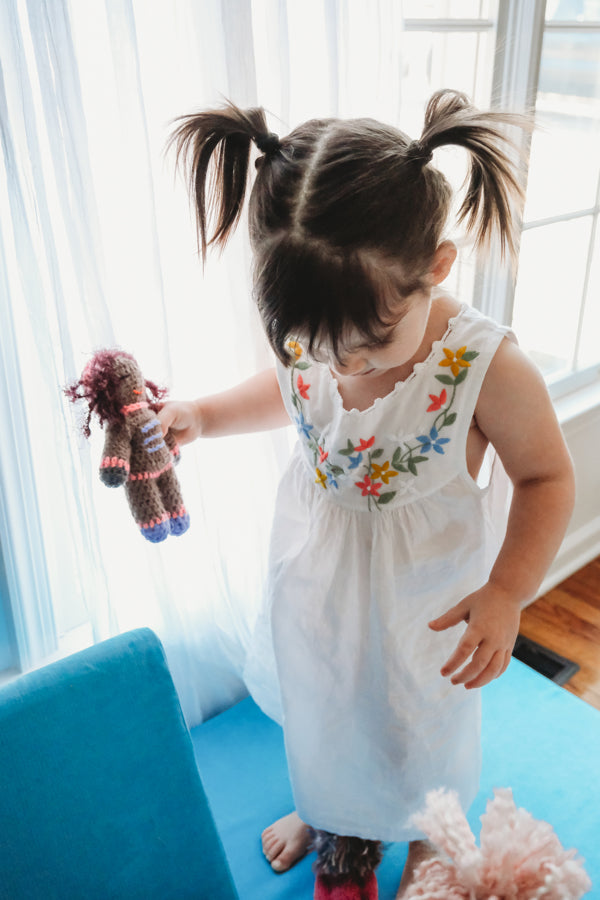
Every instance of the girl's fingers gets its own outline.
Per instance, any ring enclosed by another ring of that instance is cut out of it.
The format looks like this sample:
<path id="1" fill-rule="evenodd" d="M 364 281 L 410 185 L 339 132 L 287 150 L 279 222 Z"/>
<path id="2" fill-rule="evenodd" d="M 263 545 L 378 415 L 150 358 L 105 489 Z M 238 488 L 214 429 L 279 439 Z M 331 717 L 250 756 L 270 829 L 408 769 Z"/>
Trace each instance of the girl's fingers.
<path id="1" fill-rule="evenodd" d="M 441 631 L 458 624 L 465 620 L 466 613 L 461 603 L 455 606 L 436 619 L 429 622 L 428 627 L 435 631 Z"/>
<path id="2" fill-rule="evenodd" d="M 493 649 L 487 647 L 484 641 L 478 647 L 474 653 L 470 663 L 460 672 L 451 678 L 453 684 L 458 684 L 471 682 L 478 678 L 486 669 L 495 655 Z"/>
<path id="3" fill-rule="evenodd" d="M 478 639 L 471 635 L 468 629 L 459 642 L 456 649 L 452 655 L 444 665 L 441 670 L 441 675 L 445 677 L 450 675 L 454 672 L 468 660 L 477 648 L 479 643 Z"/>
<path id="4" fill-rule="evenodd" d="M 505 653 L 502 651 L 497 651 L 491 658 L 488 664 L 479 675 L 469 680 L 465 684 L 465 688 L 468 690 L 482 687 L 489 683 L 501 675 L 504 670 L 505 660 Z"/>

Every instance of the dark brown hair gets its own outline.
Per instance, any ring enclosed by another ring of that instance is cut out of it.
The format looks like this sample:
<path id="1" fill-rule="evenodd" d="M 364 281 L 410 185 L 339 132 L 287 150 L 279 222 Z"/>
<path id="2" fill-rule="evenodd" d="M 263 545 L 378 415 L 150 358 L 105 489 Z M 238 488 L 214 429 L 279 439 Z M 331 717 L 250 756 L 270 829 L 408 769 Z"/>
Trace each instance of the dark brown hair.
<path id="1" fill-rule="evenodd" d="M 263 108 L 241 110 L 229 101 L 224 108 L 181 117 L 170 141 L 176 145 L 178 163 L 182 161 L 195 202 L 199 247 L 204 261 L 210 244 L 223 249 L 241 214 L 247 186 L 252 141 L 263 149 L 249 202 L 248 219 L 254 258 L 254 293 L 271 346 L 285 365 L 290 361 L 284 345 L 291 336 L 308 340 L 309 353 L 317 341 L 326 341 L 337 357 L 351 328 L 358 332 L 366 343 L 378 342 L 391 319 L 392 305 L 423 287 L 449 215 L 453 190 L 441 172 L 430 164 L 434 148 L 457 144 L 470 152 L 467 192 L 457 215 L 479 246 L 486 246 L 494 233 L 499 236 L 502 254 L 516 255 L 519 211 L 524 197 L 516 166 L 509 155 L 511 144 L 501 127 L 510 124 L 528 127 L 526 117 L 474 109 L 464 94 L 444 89 L 433 95 L 427 106 L 423 132 L 418 142 L 391 126 L 366 118 L 345 120 L 332 118 L 309 120 L 281 139 L 269 133 Z M 208 220 L 215 218 L 214 233 L 208 237 Z"/>
<path id="2" fill-rule="evenodd" d="M 79 380 L 66 387 L 63 392 L 73 402 L 84 401 L 88 406 L 87 416 L 82 428 L 83 434 L 89 438 L 91 434 L 90 424 L 92 415 L 96 414 L 102 427 L 106 423 L 113 425 L 123 420 L 121 379 L 123 375 L 115 368 L 120 361 L 128 361 L 131 369 L 139 373 L 140 380 L 151 397 L 145 396 L 145 400 L 151 409 L 158 411 L 160 407 L 159 402 L 167 395 L 167 389 L 157 386 L 154 382 L 144 379 L 134 358 L 131 354 L 117 349 L 113 350 L 99 350 L 87 364 Z"/>

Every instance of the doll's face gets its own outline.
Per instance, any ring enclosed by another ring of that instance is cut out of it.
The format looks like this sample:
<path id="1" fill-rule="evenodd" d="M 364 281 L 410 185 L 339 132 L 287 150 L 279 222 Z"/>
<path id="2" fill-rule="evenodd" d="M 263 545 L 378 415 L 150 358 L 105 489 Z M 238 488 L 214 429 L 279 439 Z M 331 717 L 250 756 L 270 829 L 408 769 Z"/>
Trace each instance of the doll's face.
<path id="1" fill-rule="evenodd" d="M 114 371 L 116 376 L 117 392 L 119 403 L 123 405 L 127 405 L 135 403 L 145 400 L 146 395 L 145 390 L 145 383 L 141 372 L 136 363 L 132 360 L 125 357 L 117 357 L 114 363 Z"/>

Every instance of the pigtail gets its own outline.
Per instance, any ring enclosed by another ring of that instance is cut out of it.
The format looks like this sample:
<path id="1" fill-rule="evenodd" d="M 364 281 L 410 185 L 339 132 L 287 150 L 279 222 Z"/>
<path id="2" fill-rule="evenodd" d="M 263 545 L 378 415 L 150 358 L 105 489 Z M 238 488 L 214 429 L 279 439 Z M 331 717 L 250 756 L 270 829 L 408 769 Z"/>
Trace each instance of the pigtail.
<path id="1" fill-rule="evenodd" d="M 222 250 L 236 227 L 241 214 L 247 185 L 251 143 L 269 135 L 264 111 L 261 107 L 243 111 L 229 101 L 222 109 L 184 116 L 174 121 L 180 122 L 168 141 L 167 150 L 174 144 L 176 148 L 176 165 L 182 164 L 190 195 L 194 200 L 199 249 L 205 262 L 208 246 L 214 243 Z M 216 221 L 214 234 L 208 239 L 207 220 L 214 217 Z"/>
<path id="2" fill-rule="evenodd" d="M 426 109 L 424 130 L 418 145 L 430 152 L 438 147 L 450 144 L 461 146 L 470 152 L 470 160 L 467 193 L 458 213 L 458 222 L 466 222 L 467 232 L 474 234 L 476 246 L 488 246 L 494 232 L 499 236 L 502 258 L 508 253 L 515 260 L 518 251 L 519 215 L 524 203 L 524 192 L 519 176 L 518 163 L 513 162 L 507 151 L 517 151 L 517 147 L 504 133 L 501 126 L 508 124 L 531 130 L 532 122 L 527 116 L 498 112 L 481 112 L 472 106 L 465 94 L 443 89 L 432 96 Z"/>

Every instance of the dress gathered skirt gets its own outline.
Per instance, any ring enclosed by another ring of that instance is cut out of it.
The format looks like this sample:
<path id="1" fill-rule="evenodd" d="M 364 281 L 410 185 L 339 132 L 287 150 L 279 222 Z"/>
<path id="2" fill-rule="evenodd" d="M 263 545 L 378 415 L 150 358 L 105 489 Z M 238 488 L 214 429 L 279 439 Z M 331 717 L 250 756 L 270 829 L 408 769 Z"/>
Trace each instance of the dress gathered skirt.
<path id="1" fill-rule="evenodd" d="M 293 794 L 299 816 L 313 828 L 375 840 L 404 841 L 423 837 L 410 818 L 423 808 L 426 792 L 439 787 L 456 790 L 465 810 L 477 795 L 480 769 L 480 691 L 452 685 L 439 671 L 456 647 L 465 625 L 435 634 L 427 624 L 485 583 L 505 532 L 510 486 L 498 459 L 491 460 L 478 484 L 465 467 L 467 436 L 485 373 L 501 341 L 513 333 L 464 304 L 424 362 L 416 364 L 410 376 L 365 411 L 344 409 L 336 381 L 327 367 L 310 361 L 297 341 L 290 341 L 291 365 L 277 367 L 283 399 L 300 436 L 279 488 L 272 531 L 268 581 L 247 657 L 245 677 L 249 690 L 264 712 L 282 725 Z"/>

